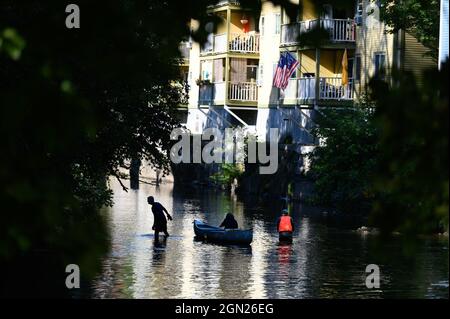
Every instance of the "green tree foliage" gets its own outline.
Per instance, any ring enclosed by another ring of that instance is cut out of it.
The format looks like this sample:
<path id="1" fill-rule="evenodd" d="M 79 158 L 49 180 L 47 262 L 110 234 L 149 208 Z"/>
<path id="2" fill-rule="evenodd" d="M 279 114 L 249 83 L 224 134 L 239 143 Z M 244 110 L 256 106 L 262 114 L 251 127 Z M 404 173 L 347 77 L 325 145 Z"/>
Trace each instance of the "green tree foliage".
<path id="1" fill-rule="evenodd" d="M 394 75 L 397 84 L 390 88 L 386 83 L 374 81 L 371 85 L 374 99 L 377 105 L 376 120 L 381 132 L 380 139 L 380 162 L 374 175 L 375 179 L 374 188 L 381 195 L 376 202 L 373 221 L 387 231 L 398 230 L 405 233 L 427 233 L 448 229 L 449 197 L 448 141 L 449 117 L 448 92 L 448 62 L 441 71 L 435 70 L 430 70 L 424 73 L 424 84 L 420 86 L 412 74 L 408 73 Z"/>
<path id="2" fill-rule="evenodd" d="M 224 187 L 229 187 L 233 184 L 234 180 L 239 178 L 243 173 L 243 169 L 242 165 L 236 164 L 221 164 L 218 173 L 214 174 L 210 178 L 213 182 Z"/>
<path id="3" fill-rule="evenodd" d="M 156 167 L 168 169 L 167 150 L 170 144 L 169 133 L 176 124 L 174 109 L 182 97 L 179 85 L 173 85 L 179 75 L 177 64 L 180 58 L 179 43 L 190 36 L 200 42 L 205 40 L 211 23 L 214 31 L 219 19 L 207 13 L 207 6 L 218 2 L 210 0 L 191 0 L 179 1 L 141 0 L 77 1 L 81 14 L 81 29 L 67 29 L 65 25 L 67 3 L 59 1 L 27 1 L 3 0 L 0 7 L 0 133 L 3 139 L 0 161 L 0 200 L 3 220 L 0 224 L 0 263 L 9 267 L 6 271 L 17 271 L 17 265 L 25 265 L 22 260 L 37 251 L 52 251 L 54 255 L 62 253 L 61 259 L 64 264 L 75 262 L 80 265 L 84 275 L 93 274 L 101 253 L 105 250 L 107 236 L 99 208 L 112 203 L 107 181 L 109 176 L 120 177 L 119 168 L 126 165 L 132 158 L 146 159 Z M 11 292 L 6 287 L 18 287 L 20 279 L 29 284 L 30 277 L 24 271 L 21 276 L 12 276 L 10 281 L 3 281 L 3 293 Z M 191 18 L 200 22 L 199 30 L 189 30 Z M 245 0 L 243 4 L 257 8 L 262 2 Z"/>
<path id="4" fill-rule="evenodd" d="M 424 73 L 424 85 L 420 85 L 412 73 L 393 73 L 393 85 L 381 81 L 373 80 L 370 85 L 371 91 L 370 99 L 374 104 L 375 113 L 367 108 L 326 112 L 318 123 L 315 133 L 323 142 L 322 146 L 315 149 L 311 154 L 312 166 L 310 174 L 314 177 L 318 203 L 335 207 L 342 212 L 359 212 L 370 215 L 370 225 L 379 227 L 382 232 L 387 233 L 398 231 L 409 235 L 430 233 L 448 230 L 449 173 L 448 168 L 448 62 L 441 71 L 431 70 Z"/>
<path id="5" fill-rule="evenodd" d="M 173 20 L 174 11 L 168 3 L 157 1 L 112 1 L 104 2 L 80 1 L 81 29 L 66 29 L 65 2 L 29 2 L 3 1 L 0 10 L 0 90 L 2 151 L 0 162 L 0 199 L 4 220 L 1 224 L 0 260 L 12 261 L 26 253 L 40 249 L 64 252 L 68 259 L 76 261 L 87 275 L 92 268 L 97 254 L 107 246 L 104 224 L 97 212 L 100 207 L 111 203 L 111 194 L 107 186 L 107 178 L 111 175 L 118 176 L 118 168 L 125 165 L 134 156 L 147 159 L 156 166 L 168 167 L 164 150 L 169 146 L 169 134 L 174 125 L 173 109 L 178 103 L 180 94 L 171 83 L 177 76 L 178 45 L 182 36 L 187 34 L 186 19 L 172 23 L 176 30 L 168 31 L 162 20 Z"/>
<path id="6" fill-rule="evenodd" d="M 371 182 L 379 153 L 378 140 L 378 132 L 373 120 L 373 113 L 368 106 L 354 109 L 325 111 L 313 132 L 323 145 L 315 148 L 309 156 L 311 160 L 311 169 L 309 173 L 315 180 L 316 199 L 318 203 L 331 206 L 345 213 L 356 213 L 368 208 L 367 206 L 373 199 L 373 194 L 371 188 Z"/>
<path id="7" fill-rule="evenodd" d="M 429 53 L 437 62 L 439 43 L 439 30 L 440 22 L 438 17 L 440 16 L 440 0 L 380 0 L 381 7 L 380 14 L 381 18 L 386 24 L 392 28 L 392 32 L 396 32 L 400 29 L 410 33 L 421 43 L 430 50 Z"/>

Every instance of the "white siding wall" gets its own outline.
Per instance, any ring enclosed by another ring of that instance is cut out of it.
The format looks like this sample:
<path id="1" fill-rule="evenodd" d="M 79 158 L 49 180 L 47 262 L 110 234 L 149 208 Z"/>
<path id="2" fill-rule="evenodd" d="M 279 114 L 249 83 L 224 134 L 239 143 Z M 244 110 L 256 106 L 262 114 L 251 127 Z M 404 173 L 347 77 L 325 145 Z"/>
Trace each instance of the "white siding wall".
<path id="1" fill-rule="evenodd" d="M 189 96 L 189 108 L 196 108 L 198 104 L 199 88 L 200 87 L 196 84 L 196 80 L 200 78 L 200 46 L 197 42 L 193 41 L 192 43 L 192 47 L 190 51 L 188 83 L 190 87 Z M 195 29 L 199 24 L 194 21 L 191 22 L 191 27 Z"/>
<path id="2" fill-rule="evenodd" d="M 278 63 L 280 51 L 279 46 L 280 46 L 281 34 L 276 32 L 276 24 L 282 11 L 280 6 L 275 6 L 270 2 L 264 0 L 262 8 L 261 16 L 264 16 L 264 36 L 261 36 L 260 43 L 260 58 L 259 65 L 263 67 L 263 71 L 259 73 L 259 77 L 258 81 L 260 85 L 259 89 L 258 108 L 267 108 L 269 105 L 274 103 L 274 94 L 278 91 L 272 88 L 274 66 Z"/>

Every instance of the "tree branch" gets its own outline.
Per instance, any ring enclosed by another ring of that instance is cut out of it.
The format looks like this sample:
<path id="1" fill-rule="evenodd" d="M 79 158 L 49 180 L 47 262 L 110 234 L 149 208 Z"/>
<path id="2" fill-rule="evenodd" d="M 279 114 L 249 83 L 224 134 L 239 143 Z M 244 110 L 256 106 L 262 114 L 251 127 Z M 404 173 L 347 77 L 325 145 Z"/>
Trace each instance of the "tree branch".
<path id="1" fill-rule="evenodd" d="M 128 188 L 124 185 L 120 178 L 120 176 L 118 176 L 116 172 L 114 172 L 111 174 L 115 177 L 116 177 L 117 180 L 120 184 L 122 188 L 125 192 L 128 192 Z"/>

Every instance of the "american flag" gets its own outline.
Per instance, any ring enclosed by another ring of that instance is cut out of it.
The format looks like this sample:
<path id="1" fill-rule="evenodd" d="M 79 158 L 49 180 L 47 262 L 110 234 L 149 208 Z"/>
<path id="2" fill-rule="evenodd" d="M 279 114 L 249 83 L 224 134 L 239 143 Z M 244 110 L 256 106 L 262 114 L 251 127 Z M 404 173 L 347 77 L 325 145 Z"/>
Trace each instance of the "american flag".
<path id="1" fill-rule="evenodd" d="M 274 76 L 273 85 L 274 86 L 283 90 L 283 91 L 287 88 L 290 78 L 293 73 L 298 68 L 299 62 L 288 52 L 282 52 L 280 58 L 279 62 L 277 66 L 276 71 Z"/>

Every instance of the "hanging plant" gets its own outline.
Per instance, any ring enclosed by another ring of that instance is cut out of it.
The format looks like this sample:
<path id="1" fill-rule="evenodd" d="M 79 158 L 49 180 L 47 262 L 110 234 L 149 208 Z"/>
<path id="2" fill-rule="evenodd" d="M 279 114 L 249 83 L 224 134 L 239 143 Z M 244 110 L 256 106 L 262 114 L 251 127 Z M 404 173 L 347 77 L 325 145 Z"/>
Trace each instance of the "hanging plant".
<path id="1" fill-rule="evenodd" d="M 208 78 L 207 80 L 198 79 L 197 78 L 196 83 L 198 86 L 209 85 L 211 84 L 211 82 Z"/>

